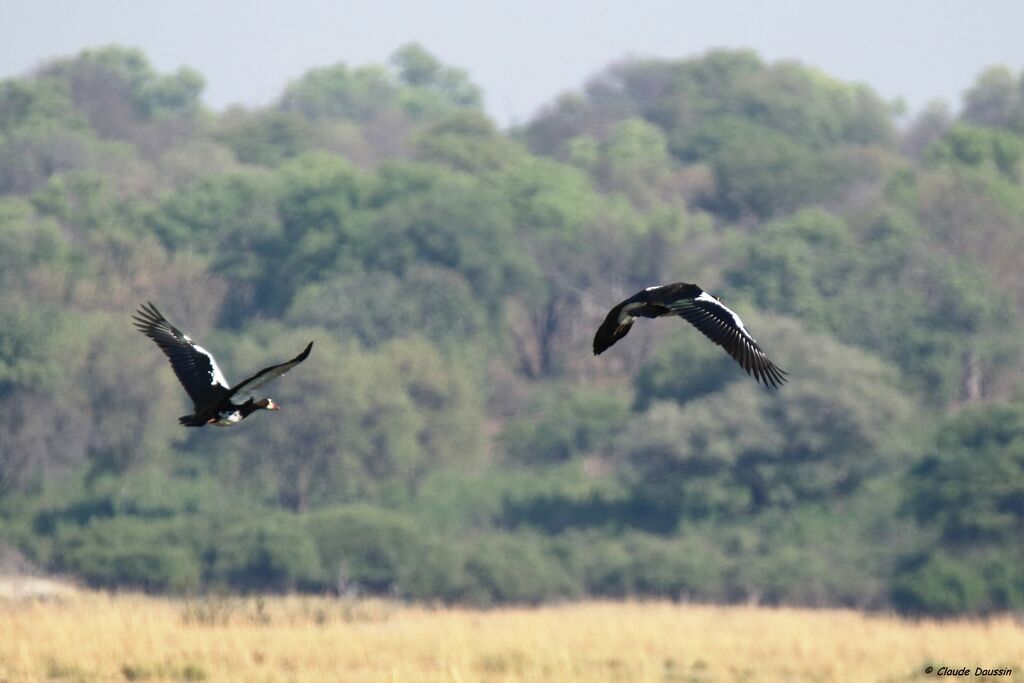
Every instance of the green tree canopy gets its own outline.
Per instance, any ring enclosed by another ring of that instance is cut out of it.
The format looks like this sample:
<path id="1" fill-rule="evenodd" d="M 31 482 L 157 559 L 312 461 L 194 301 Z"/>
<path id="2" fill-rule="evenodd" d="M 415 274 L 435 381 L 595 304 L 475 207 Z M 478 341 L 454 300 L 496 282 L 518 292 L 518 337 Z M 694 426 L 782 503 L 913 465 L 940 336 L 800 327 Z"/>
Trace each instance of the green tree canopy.
<path id="1" fill-rule="evenodd" d="M 636 491 L 668 513 L 690 518 L 729 516 L 846 496 L 857 490 L 866 479 L 897 469 L 901 456 L 897 430 L 913 415 L 913 406 L 898 390 L 895 373 L 874 357 L 789 324 L 766 325 L 761 339 L 775 337 L 779 349 L 777 357 L 781 367 L 800 369 L 782 389 L 769 393 L 734 368 L 735 381 L 721 390 L 680 405 L 671 401 L 655 402 L 625 430 L 620 445 L 627 476 L 635 477 Z M 693 335 L 693 343 L 706 344 L 706 340 Z"/>
<path id="2" fill-rule="evenodd" d="M 1024 72 L 1015 77 L 1012 71 L 1004 66 L 993 66 L 980 75 L 971 89 L 966 93 L 964 105 L 963 118 L 971 123 L 1008 129 L 1020 135 L 1024 135 Z"/>
<path id="3" fill-rule="evenodd" d="M 934 452 L 914 468 L 909 477 L 910 493 L 908 507 L 918 519 L 939 529 L 945 539 L 963 547 L 1016 543 L 1024 534 L 1024 405 L 1017 403 L 983 408 L 967 408 L 945 421 L 938 433 Z"/>

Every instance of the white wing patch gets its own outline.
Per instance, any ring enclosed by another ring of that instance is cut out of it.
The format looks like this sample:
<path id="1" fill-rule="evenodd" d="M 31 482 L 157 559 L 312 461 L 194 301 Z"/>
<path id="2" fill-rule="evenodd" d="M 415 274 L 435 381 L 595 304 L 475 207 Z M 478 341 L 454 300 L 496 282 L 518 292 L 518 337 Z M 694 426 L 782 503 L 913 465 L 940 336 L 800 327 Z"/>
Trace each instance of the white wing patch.
<path id="1" fill-rule="evenodd" d="M 619 325 L 628 323 L 631 324 L 635 320 L 635 316 L 631 315 L 630 311 L 640 308 L 645 304 L 639 303 L 633 303 L 625 306 L 620 310 L 617 321 Z"/>
<path id="2" fill-rule="evenodd" d="M 746 336 L 753 340 L 753 336 L 748 332 L 739 316 L 720 301 L 706 292 L 702 292 L 695 300 L 710 302 L 725 311 L 732 317 L 735 324 L 740 331 Z"/>
<path id="3" fill-rule="evenodd" d="M 241 421 L 242 417 L 240 411 L 237 410 L 230 413 L 221 413 L 213 424 L 216 426 L 225 427 L 234 425 Z"/>
<path id="4" fill-rule="evenodd" d="M 209 359 L 212 369 L 210 386 L 216 386 L 218 384 L 226 389 L 230 389 L 230 386 L 216 362 L 216 361 L 212 354 L 204 348 L 194 343 L 193 347 L 198 351 L 205 355 Z"/>

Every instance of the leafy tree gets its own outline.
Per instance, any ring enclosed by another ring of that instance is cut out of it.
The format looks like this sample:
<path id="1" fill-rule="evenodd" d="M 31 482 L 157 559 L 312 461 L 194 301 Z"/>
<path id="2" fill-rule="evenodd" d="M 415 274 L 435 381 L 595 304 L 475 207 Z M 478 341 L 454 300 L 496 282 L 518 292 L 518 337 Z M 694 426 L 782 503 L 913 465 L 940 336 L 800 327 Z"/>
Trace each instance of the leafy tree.
<path id="1" fill-rule="evenodd" d="M 802 504 L 851 495 L 869 479 L 895 470 L 902 456 L 896 431 L 912 416 L 913 406 L 896 387 L 894 373 L 875 358 L 792 326 L 770 326 L 784 351 L 777 356 L 782 367 L 800 367 L 798 380 L 770 394 L 736 371 L 736 380 L 721 391 L 684 404 L 657 402 L 630 423 L 618 445 L 624 458 L 622 475 L 635 482 L 636 491 L 669 514 L 695 518 L 739 515 L 771 508 L 789 508 Z"/>
<path id="2" fill-rule="evenodd" d="M 391 56 L 389 61 L 398 71 L 399 81 L 415 88 L 437 93 L 454 106 L 480 109 L 482 105 L 482 94 L 478 87 L 471 83 L 466 72 L 461 69 L 445 66 L 433 55 L 417 43 L 411 43 L 398 48 Z M 407 94 L 406 109 L 427 108 L 422 104 L 416 104 Z"/>
<path id="3" fill-rule="evenodd" d="M 984 602 L 986 589 L 984 580 L 973 568 L 963 562 L 940 553 L 936 553 L 926 558 L 909 562 L 898 575 L 893 584 L 893 601 L 900 610 L 905 612 L 938 616 L 949 616 L 979 611 Z"/>
<path id="4" fill-rule="evenodd" d="M 533 415 L 516 418 L 507 423 L 501 438 L 509 457 L 520 463 L 552 463 L 566 460 L 577 455 L 607 451 L 615 437 L 625 426 L 630 416 L 627 398 L 622 395 L 591 391 L 578 390 L 573 392 L 551 392 L 539 397 L 530 411 Z"/>
<path id="5" fill-rule="evenodd" d="M 22 127 L 33 126 L 45 129 L 65 128 L 71 130 L 82 130 L 88 127 L 87 118 L 76 109 L 66 84 L 56 79 L 8 79 L 0 82 L 0 132 L 9 133 Z"/>
<path id="6" fill-rule="evenodd" d="M 942 101 L 933 101 L 926 106 L 915 118 L 904 134 L 902 145 L 904 152 L 914 159 L 920 159 L 923 153 L 931 144 L 945 136 L 953 126 L 953 117 L 947 104 Z"/>
<path id="7" fill-rule="evenodd" d="M 468 79 L 464 71 L 443 65 L 419 45 L 410 44 L 400 48 L 392 55 L 391 62 L 398 74 L 392 74 L 387 68 L 378 65 L 352 68 L 340 63 L 329 67 L 312 69 L 299 79 L 290 83 L 281 99 L 281 109 L 300 113 L 311 120 L 330 118 L 350 119 L 366 123 L 389 112 L 397 112 L 416 121 L 436 119 L 458 108 L 479 109 L 481 100 L 480 92 Z"/>
<path id="8" fill-rule="evenodd" d="M 63 226 L 65 234 L 86 236 L 94 242 L 89 246 L 95 246 L 110 238 L 140 235 L 139 202 L 121 196 L 109 175 L 93 171 L 73 171 L 53 176 L 47 184 L 32 196 L 31 200 L 38 213 L 58 221 Z"/>
<path id="9" fill-rule="evenodd" d="M 577 170 L 545 160 L 532 159 L 506 168 L 496 179 L 500 190 L 511 206 L 516 229 L 529 261 L 521 279 L 509 293 L 518 295 L 508 313 L 507 329 L 514 339 L 521 370 L 533 378 L 563 373 L 571 350 L 579 347 L 581 294 L 592 287 L 601 287 L 611 271 L 595 278 L 590 264 L 625 244 L 636 228 L 609 215 L 610 225 L 598 224 L 598 217 L 605 203 L 587 178 Z"/>
<path id="10" fill-rule="evenodd" d="M 541 158 L 524 158 L 505 168 L 496 178 L 497 186 L 510 203 L 514 213 L 518 232 L 554 241 L 559 240 L 577 244 L 586 229 L 597 220 L 603 199 L 586 176 L 573 168 Z"/>
<path id="11" fill-rule="evenodd" d="M 102 587 L 132 587 L 154 592 L 184 592 L 194 590 L 200 586 L 201 570 L 199 560 L 183 541 L 181 526 L 173 522 L 134 519 L 116 518 L 104 520 L 95 520 L 81 528 L 67 528 L 58 533 L 52 562 L 54 570 L 75 573 L 91 585 Z"/>
<path id="12" fill-rule="evenodd" d="M 0 289 L 7 293 L 17 292 L 27 296 L 32 290 L 49 281 L 60 281 L 74 268 L 73 261 L 75 252 L 55 222 L 40 217 L 29 203 L 13 197 L 0 198 Z"/>
<path id="13" fill-rule="evenodd" d="M 413 266 L 401 279 L 387 272 L 355 273 L 312 284 L 300 289 L 286 317 L 289 323 L 321 326 L 334 332 L 353 336 L 364 345 L 371 347 L 395 337 L 420 335 L 441 348 L 478 341 L 485 331 L 486 312 L 475 298 L 466 280 L 460 275 L 448 269 L 426 266 Z"/>
<path id="14" fill-rule="evenodd" d="M 508 202 L 495 190 L 469 176 L 443 174 L 421 191 L 409 193 L 384 207 L 376 215 L 373 227 L 368 232 L 364 262 L 374 268 L 392 272 L 400 277 L 418 262 L 451 269 L 461 274 L 470 284 L 477 299 L 491 311 L 498 311 L 505 290 L 521 283 L 528 265 L 515 238 L 512 212 Z"/>
<path id="15" fill-rule="evenodd" d="M 663 129 L 670 138 L 709 120 L 738 115 L 753 124 L 817 148 L 832 144 L 885 144 L 893 138 L 893 125 L 886 105 L 866 87 L 839 83 L 808 67 L 790 61 L 766 65 L 751 51 L 712 50 L 700 58 L 677 61 L 653 60 L 629 60 L 615 64 L 588 84 L 584 98 L 566 98 L 529 124 L 525 132 L 532 150 L 553 153 L 565 139 L 588 133 L 601 140 L 611 123 L 638 115 Z"/>
<path id="16" fill-rule="evenodd" d="M 761 60 L 751 51 L 734 51 L 718 50 L 709 52 L 705 57 L 681 62 L 671 62 L 664 60 L 627 60 L 613 65 L 586 85 L 584 97 L 573 95 L 564 97 L 530 123 L 524 132 L 531 148 L 536 152 L 550 152 L 558 149 L 564 140 L 587 133 L 601 140 L 609 126 L 622 119 L 641 116 L 669 132 L 677 128 L 693 125 L 696 119 L 713 107 L 702 91 L 706 89 L 711 96 L 727 99 L 740 79 L 761 69 Z"/>
<path id="17" fill-rule="evenodd" d="M 682 199 L 689 192 L 688 183 L 680 183 L 681 173 L 670 156 L 666 137 L 662 130 L 641 118 L 630 118 L 617 123 L 611 128 L 606 140 L 600 141 L 589 135 L 583 135 L 567 141 L 559 158 L 570 164 L 588 172 L 594 180 L 595 185 L 605 193 L 624 195 L 633 204 L 642 210 L 656 212 L 677 203 L 681 209 Z"/>
<path id="18" fill-rule="evenodd" d="M 312 357 L 274 388 L 273 397 L 294 417 L 288 421 L 267 419 L 247 421 L 247 429 L 231 446 L 236 470 L 231 475 L 274 492 L 283 506 L 300 511 L 316 504 L 352 501 L 362 497 L 379 497 L 390 489 L 407 496 L 432 468 L 471 462 L 481 453 L 480 403 L 478 391 L 467 371 L 453 360 L 444 359 L 436 350 L 420 340 L 395 340 L 367 353 L 350 344 L 343 346 L 313 329 L 280 335 L 279 325 L 254 330 L 237 344 L 236 353 L 256 368 L 289 357 L 311 339 L 316 341 Z M 209 436 L 197 435 L 193 448 L 204 450 L 212 447 Z M 258 333 L 266 347 L 253 342 L 252 333 Z"/>
<path id="19" fill-rule="evenodd" d="M 297 114 L 288 111 L 266 110 L 255 112 L 236 109 L 228 111 L 220 121 L 215 137 L 233 150 L 237 159 L 243 163 L 270 166 L 275 166 L 312 149 L 314 141 L 314 132 L 307 120 Z"/>
<path id="20" fill-rule="evenodd" d="M 134 151 L 122 143 L 99 141 L 87 131 L 49 127 L 42 125 L 24 127 L 0 139 L 0 192 L 26 195 L 40 188 L 57 173 L 100 167 L 122 169 L 131 165 L 134 159 Z"/>
<path id="21" fill-rule="evenodd" d="M 196 138 L 166 151 L 154 163 L 156 173 L 160 179 L 160 192 L 169 194 L 168 190 L 178 190 L 189 187 L 205 179 L 228 174 L 238 171 L 240 166 L 233 152 L 226 146 L 213 139 L 203 138 Z"/>
<path id="22" fill-rule="evenodd" d="M 542 544 L 531 536 L 498 535 L 494 534 L 477 540 L 468 551 L 465 568 L 467 585 L 464 600 L 480 605 L 509 602 L 535 604 L 560 596 L 574 596 L 580 590 L 554 559 L 545 553 Z"/>
<path id="23" fill-rule="evenodd" d="M 814 327 L 834 332 L 839 339 L 881 352 L 936 400 L 950 401 L 965 396 L 976 398 L 966 387 L 961 365 L 965 357 L 975 353 L 982 374 L 1006 361 L 1005 352 L 985 341 L 993 331 L 1013 324 L 1015 314 L 1006 297 L 1001 295 L 986 274 L 978 271 L 972 264 L 926 248 L 921 229 L 903 213 L 881 214 L 860 240 L 842 218 L 815 210 L 804 210 L 794 216 L 764 225 L 756 241 L 739 243 L 739 256 L 725 273 L 730 282 L 757 303 L 759 309 L 772 309 L 796 315 Z"/>
<path id="24" fill-rule="evenodd" d="M 364 181 L 360 173 L 337 157 L 321 154 L 310 154 L 299 157 L 282 167 L 283 191 L 278 202 L 277 212 L 281 220 L 282 239 L 289 245 L 287 254 L 270 263 L 259 296 L 264 306 L 275 312 L 284 311 L 299 286 L 321 278 L 327 272 L 343 272 L 354 269 L 358 253 L 353 253 L 363 239 L 367 226 L 359 209 L 365 193 Z"/>
<path id="25" fill-rule="evenodd" d="M 799 604 L 813 606 L 836 604 L 863 609 L 889 604 L 890 582 L 902 548 L 918 531 L 915 525 L 897 514 L 901 493 L 895 478 L 875 478 L 856 493 L 819 504 L 805 505 L 790 511 L 770 510 L 739 525 L 710 525 L 700 530 L 700 536 L 713 538 L 726 560 L 724 589 L 731 599 L 752 599 L 774 604 Z"/>
<path id="26" fill-rule="evenodd" d="M 132 144 L 146 157 L 152 157 L 194 133 L 200 108 L 200 97 L 204 84 L 203 78 L 194 70 L 184 66 L 171 76 L 156 73 L 140 50 L 116 46 L 81 51 L 75 58 L 54 60 L 40 70 L 39 77 L 64 81 L 77 108 L 87 116 L 90 126 L 99 137 L 124 140 Z"/>
<path id="27" fill-rule="evenodd" d="M 766 224 L 759 231 L 756 240 L 736 240 L 741 255 L 726 272 L 726 277 L 735 288 L 752 297 L 760 310 L 770 309 L 796 316 L 812 325 L 829 328 L 834 323 L 829 319 L 846 313 L 835 308 L 831 300 L 852 281 L 856 281 L 865 268 L 861 261 L 862 256 L 850 229 L 841 217 L 820 210 L 806 209 L 793 216 Z"/>
<path id="28" fill-rule="evenodd" d="M 667 330 L 665 338 L 655 347 L 654 352 L 640 367 L 633 380 L 636 394 L 635 408 L 642 412 L 647 410 L 657 401 L 670 400 L 680 404 L 717 392 L 727 383 L 737 379 L 735 361 L 716 346 L 707 342 L 696 330 L 684 329 L 689 325 L 680 319 L 678 329 Z M 664 321 L 670 325 L 676 321 Z"/>
<path id="29" fill-rule="evenodd" d="M 246 171 L 219 175 L 203 180 L 188 188 L 171 194 L 147 215 L 147 226 L 172 250 L 190 250 L 210 255 L 215 269 L 236 281 L 255 280 L 265 268 L 265 264 L 275 252 L 282 235 L 282 228 L 275 209 L 281 189 L 278 179 L 266 173 Z"/>
<path id="30" fill-rule="evenodd" d="M 207 553 L 211 583 L 225 585 L 238 591 L 269 591 L 282 592 L 322 585 L 323 571 L 312 537 L 301 527 L 294 524 L 292 520 L 282 516 L 265 516 L 261 519 L 230 525 Z"/>
<path id="31" fill-rule="evenodd" d="M 975 167 L 989 165 L 1012 181 L 1018 181 L 1021 177 L 1021 162 L 1024 157 L 1024 138 L 1005 131 L 981 128 L 964 124 L 956 124 L 943 139 L 932 144 L 926 151 L 926 158 L 934 163 L 938 163 L 954 161 L 962 165 Z"/>
<path id="32" fill-rule="evenodd" d="M 231 281 L 232 309 L 257 307 L 277 314 L 287 307 L 298 288 L 331 272 L 352 271 L 365 223 L 358 209 L 364 193 L 364 182 L 359 173 L 335 156 L 310 153 L 285 164 L 276 176 L 249 172 L 212 178 L 167 199 L 148 221 L 170 247 L 212 254 L 212 269 Z"/>
<path id="33" fill-rule="evenodd" d="M 0 490 L 24 490 L 67 463 L 81 463 L 85 459 L 84 446 L 79 440 L 82 418 L 72 403 L 60 400 L 60 390 L 65 387 L 66 368 L 58 361 L 62 352 L 77 351 L 67 333 L 66 320 L 59 309 L 49 306 L 41 307 L 6 295 L 0 302 L 0 310 L 6 322 L 0 334 L 0 400 L 5 408 L 0 414 L 0 421 L 5 437 L 0 443 Z M 53 429 L 54 421 L 63 422 L 65 428 L 56 433 Z"/>
<path id="34" fill-rule="evenodd" d="M 37 308 L 27 304 L 4 300 L 5 317 L 9 322 L 4 328 L 0 343 L 0 390 L 6 393 L 23 388 L 36 387 L 44 391 L 55 388 L 60 376 L 60 367 L 50 362 L 52 351 L 46 344 L 48 332 L 60 324 L 59 311 L 55 309 Z"/>
<path id="35" fill-rule="evenodd" d="M 483 114 L 472 110 L 455 112 L 418 135 L 415 142 L 417 160 L 439 163 L 459 171 L 479 174 L 491 170 L 497 170 L 523 158 L 523 151 L 518 145 L 499 134 L 493 122 Z"/>
<path id="36" fill-rule="evenodd" d="M 281 108 L 286 111 L 294 111 L 314 120 L 325 117 L 350 118 L 364 122 L 379 108 L 393 106 L 397 96 L 397 87 L 389 78 L 385 69 L 379 66 L 351 69 L 342 63 L 329 67 L 311 69 L 299 79 L 290 83 L 281 99 Z"/>
<path id="37" fill-rule="evenodd" d="M 960 546 L 1018 544 L 1024 533 L 1024 405 L 1015 403 L 981 408 L 966 408 L 947 420 L 938 432 L 935 451 L 916 466 L 910 475 L 908 507 L 921 522 L 939 528 L 944 539 Z"/>
<path id="38" fill-rule="evenodd" d="M 818 152 L 803 143 L 770 129 L 757 127 L 742 134 L 726 133 L 724 141 L 710 158 L 716 184 L 715 195 L 707 200 L 709 208 L 732 219 L 752 215 L 761 219 L 782 215 L 802 206 L 840 198 L 843 188 L 855 180 L 855 169 L 850 169 L 843 156 Z"/>
<path id="39" fill-rule="evenodd" d="M 428 544 L 422 531 L 407 517 L 387 510 L 366 506 L 350 506 L 325 508 L 312 513 L 306 518 L 306 525 L 315 542 L 329 581 L 341 592 L 359 590 L 381 594 L 396 589 L 400 590 L 416 573 L 418 564 Z"/>
<path id="40" fill-rule="evenodd" d="M 988 69 L 982 73 L 965 97 L 963 117 L 966 121 L 980 125 L 1005 128 L 1018 134 L 1024 134 L 1024 73 L 1015 78 L 1011 70 L 1004 66 L 996 66 Z"/>
<path id="41" fill-rule="evenodd" d="M 204 80 L 198 72 L 185 66 L 171 76 L 158 75 L 152 68 L 144 54 L 139 49 L 109 46 L 83 51 L 73 59 L 63 59 L 52 62 L 42 69 L 41 76 L 66 80 L 69 84 L 77 105 L 90 113 L 93 125 L 97 125 L 100 102 L 92 98 L 112 92 L 122 93 L 137 115 L 146 118 L 175 114 L 193 115 L 197 113 Z M 100 123 L 98 129 L 102 134 L 104 125 Z"/>

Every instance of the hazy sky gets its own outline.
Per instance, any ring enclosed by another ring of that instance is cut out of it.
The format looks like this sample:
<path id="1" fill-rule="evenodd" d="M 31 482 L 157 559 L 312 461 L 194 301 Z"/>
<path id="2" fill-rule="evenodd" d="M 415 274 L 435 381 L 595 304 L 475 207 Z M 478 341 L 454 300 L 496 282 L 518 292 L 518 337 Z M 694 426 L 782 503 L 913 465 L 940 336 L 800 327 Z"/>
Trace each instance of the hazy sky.
<path id="1" fill-rule="evenodd" d="M 769 60 L 795 58 L 843 79 L 869 83 L 887 98 L 902 97 L 914 111 L 932 99 L 941 99 L 958 109 L 961 95 L 985 66 L 1003 63 L 1018 71 L 1024 67 L 1024 0 L 675 0 L 565 0 L 523 0 L 495 2 L 484 0 L 291 0 L 284 2 L 257 0 L 0 0 L 0 20 L 5 41 L 0 50 L 0 77 L 22 75 L 47 58 L 73 54 L 84 48 L 113 43 L 141 47 L 158 70 L 171 71 L 184 64 L 196 68 L 206 79 L 205 101 L 217 109 L 231 103 L 263 106 L 280 94 L 285 84 L 316 65 L 382 63 L 397 46 L 416 40 L 447 64 L 464 68 L 484 92 L 488 110 L 501 124 L 524 120 L 562 91 L 576 88 L 610 62 L 630 55 L 678 58 L 697 55 L 712 47 L 751 47 Z"/>

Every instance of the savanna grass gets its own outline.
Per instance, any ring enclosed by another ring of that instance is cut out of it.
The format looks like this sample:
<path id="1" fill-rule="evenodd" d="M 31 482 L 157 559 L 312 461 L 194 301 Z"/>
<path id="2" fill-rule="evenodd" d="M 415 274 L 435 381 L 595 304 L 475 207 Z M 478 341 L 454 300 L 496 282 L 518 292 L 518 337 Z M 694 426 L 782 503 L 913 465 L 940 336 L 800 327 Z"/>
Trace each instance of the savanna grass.
<path id="1" fill-rule="evenodd" d="M 544 607 L 480 610 L 399 605 L 391 602 L 302 597 L 168 599 L 86 592 L 49 599 L 0 600 L 0 681 L 47 681 L 390 682 L 549 681 L 568 682 L 635 681 L 693 683 L 708 681 L 895 681 L 934 680 L 924 672 L 927 666 L 1011 667 L 1014 674 L 992 680 L 1024 682 L 1024 625 L 1005 616 L 986 620 L 918 621 L 839 610 L 707 606 L 656 602 L 583 602 Z"/>

